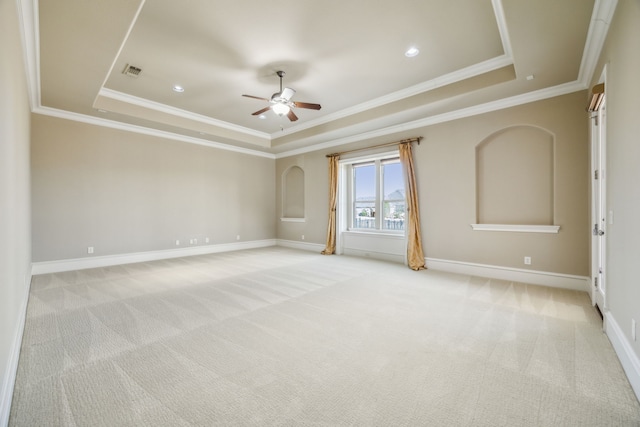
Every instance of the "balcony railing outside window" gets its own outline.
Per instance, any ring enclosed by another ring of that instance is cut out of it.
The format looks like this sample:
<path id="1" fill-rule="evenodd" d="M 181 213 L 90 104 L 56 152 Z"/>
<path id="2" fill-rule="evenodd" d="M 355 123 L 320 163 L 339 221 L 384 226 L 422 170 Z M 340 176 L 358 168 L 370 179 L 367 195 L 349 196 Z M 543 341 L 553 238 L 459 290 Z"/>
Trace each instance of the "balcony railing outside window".
<path id="1" fill-rule="evenodd" d="M 353 205 L 351 228 L 363 230 L 404 231 L 405 213 L 405 198 L 404 183 L 401 165 L 398 158 L 388 158 L 353 165 L 352 183 L 353 193 L 352 207 Z M 383 215 L 378 218 L 380 211 Z"/>

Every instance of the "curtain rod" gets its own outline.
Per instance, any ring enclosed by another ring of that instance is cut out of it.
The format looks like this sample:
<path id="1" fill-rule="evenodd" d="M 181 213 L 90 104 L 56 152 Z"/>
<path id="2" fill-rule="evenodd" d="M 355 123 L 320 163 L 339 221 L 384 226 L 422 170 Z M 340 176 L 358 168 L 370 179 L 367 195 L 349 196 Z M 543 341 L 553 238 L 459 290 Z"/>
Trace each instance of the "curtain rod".
<path id="1" fill-rule="evenodd" d="M 381 144 L 373 146 L 350 150 L 340 152 L 326 155 L 327 158 L 332 157 L 339 156 L 350 153 L 366 150 L 389 146 L 398 145 L 406 143 L 410 143 L 417 142 L 419 146 L 421 139 L 424 137 L 416 137 L 412 138 L 406 139 L 399 141 Z"/>

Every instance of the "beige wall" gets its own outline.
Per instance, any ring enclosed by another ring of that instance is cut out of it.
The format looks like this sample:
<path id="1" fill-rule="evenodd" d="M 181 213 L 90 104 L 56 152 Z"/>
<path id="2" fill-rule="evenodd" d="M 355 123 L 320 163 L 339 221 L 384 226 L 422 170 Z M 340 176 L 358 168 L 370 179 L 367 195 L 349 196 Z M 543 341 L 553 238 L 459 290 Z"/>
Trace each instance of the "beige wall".
<path id="1" fill-rule="evenodd" d="M 425 257 L 440 259 L 584 276 L 589 276 L 589 205 L 588 156 L 589 152 L 584 91 L 547 100 L 419 129 L 411 133 L 425 137 L 421 144 L 414 147 L 425 252 Z M 515 125 L 528 125 L 544 129 L 555 136 L 555 156 L 554 213 L 555 223 L 561 227 L 559 234 L 551 234 L 473 231 L 469 225 L 476 222 L 476 146 L 495 132 Z M 307 222 L 303 224 L 279 223 L 278 238 L 299 241 L 302 233 L 308 243 L 324 244 L 327 216 L 327 160 L 322 152 L 282 158 L 277 161 L 276 175 L 280 176 L 289 165 L 296 164 L 305 170 Z M 526 267 L 523 263 L 524 256 L 532 256 L 532 265 Z M 279 204 L 281 188 L 277 188 Z M 391 136 L 386 141 L 398 139 Z"/>
<path id="2" fill-rule="evenodd" d="M 32 133 L 33 260 L 37 262 L 86 257 L 89 245 L 95 248 L 94 256 L 122 254 L 169 249 L 176 249 L 175 241 L 180 239 L 181 247 L 189 247 L 189 239 L 198 239 L 198 245 L 205 244 L 205 238 L 210 237 L 210 244 L 234 243 L 238 234 L 243 242 L 275 238 L 275 195 L 274 160 L 227 151 L 45 116 L 34 115 Z"/>
<path id="3" fill-rule="evenodd" d="M 585 94 L 581 92 L 435 126 L 423 130 L 424 142 L 415 150 L 426 257 L 442 259 L 585 276 L 589 275 L 588 172 L 588 144 L 584 106 Z M 469 225 L 476 219 L 475 147 L 488 136 L 500 130 L 515 125 L 528 125 L 542 128 L 555 135 L 554 219 L 561 231 L 557 234 L 551 234 L 473 231 Z M 524 255 L 532 257 L 532 266 L 525 266 L 523 262 Z"/>
<path id="4" fill-rule="evenodd" d="M 30 114 L 19 30 L 17 25 L 18 19 L 15 0 L 0 0 L 0 217 L 0 425 L 4 425 L 8 419 L 12 380 L 17 364 L 16 356 L 20 345 L 20 333 L 25 312 L 31 267 L 30 228 L 29 161 L 29 126 Z"/>
<path id="5" fill-rule="evenodd" d="M 279 239 L 295 241 L 302 241 L 301 236 L 305 236 L 305 242 L 309 243 L 324 244 L 326 239 L 328 195 L 328 164 L 324 152 L 315 152 L 307 154 L 276 160 L 276 176 L 277 190 L 276 205 L 278 222 L 277 235 Z M 304 210 L 305 222 L 283 222 L 279 219 L 283 216 L 282 180 L 283 174 L 293 165 L 300 167 L 304 172 Z"/>
<path id="6" fill-rule="evenodd" d="M 636 354 L 640 358 L 640 338 L 634 342 L 631 337 L 631 318 L 638 322 L 638 334 L 640 334 L 640 282 L 637 268 L 640 257 L 640 109 L 638 105 L 640 98 L 640 81 L 637 74 L 640 69 L 640 0 L 620 0 L 592 84 L 596 83 L 607 63 L 606 99 L 607 105 L 607 211 L 614 210 L 614 223 L 609 225 L 607 231 L 607 262 L 605 268 L 607 283 L 607 300 L 610 313 L 619 325 Z"/>

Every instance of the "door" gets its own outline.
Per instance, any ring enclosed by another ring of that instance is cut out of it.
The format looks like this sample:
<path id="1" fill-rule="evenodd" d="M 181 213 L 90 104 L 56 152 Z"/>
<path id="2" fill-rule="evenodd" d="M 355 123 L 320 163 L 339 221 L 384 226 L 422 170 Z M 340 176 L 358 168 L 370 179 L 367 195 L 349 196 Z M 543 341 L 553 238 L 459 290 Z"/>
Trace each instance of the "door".
<path id="1" fill-rule="evenodd" d="M 607 308 L 606 297 L 606 241 L 607 237 L 606 193 L 606 98 L 602 103 L 600 109 L 592 116 L 591 135 L 592 157 L 592 303 L 597 306 L 603 315 Z"/>

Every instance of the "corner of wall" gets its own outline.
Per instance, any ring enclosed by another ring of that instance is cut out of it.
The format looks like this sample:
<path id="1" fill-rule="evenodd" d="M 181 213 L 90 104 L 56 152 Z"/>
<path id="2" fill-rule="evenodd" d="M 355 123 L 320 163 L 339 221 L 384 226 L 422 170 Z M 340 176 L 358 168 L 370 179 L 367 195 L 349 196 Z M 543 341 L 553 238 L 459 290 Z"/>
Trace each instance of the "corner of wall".
<path id="1" fill-rule="evenodd" d="M 604 314 L 605 318 L 605 331 L 618 357 L 637 398 L 640 402 L 640 359 L 634 351 L 630 343 L 611 312 L 608 311 Z"/>
<path id="2" fill-rule="evenodd" d="M 26 275 L 24 287 L 25 291 L 23 296 L 16 327 L 10 350 L 10 358 L 2 377 L 2 384 L 0 384 L 0 426 L 7 426 L 9 421 L 13 394 L 17 371 L 25 323 L 32 274 L 30 272 Z"/>

